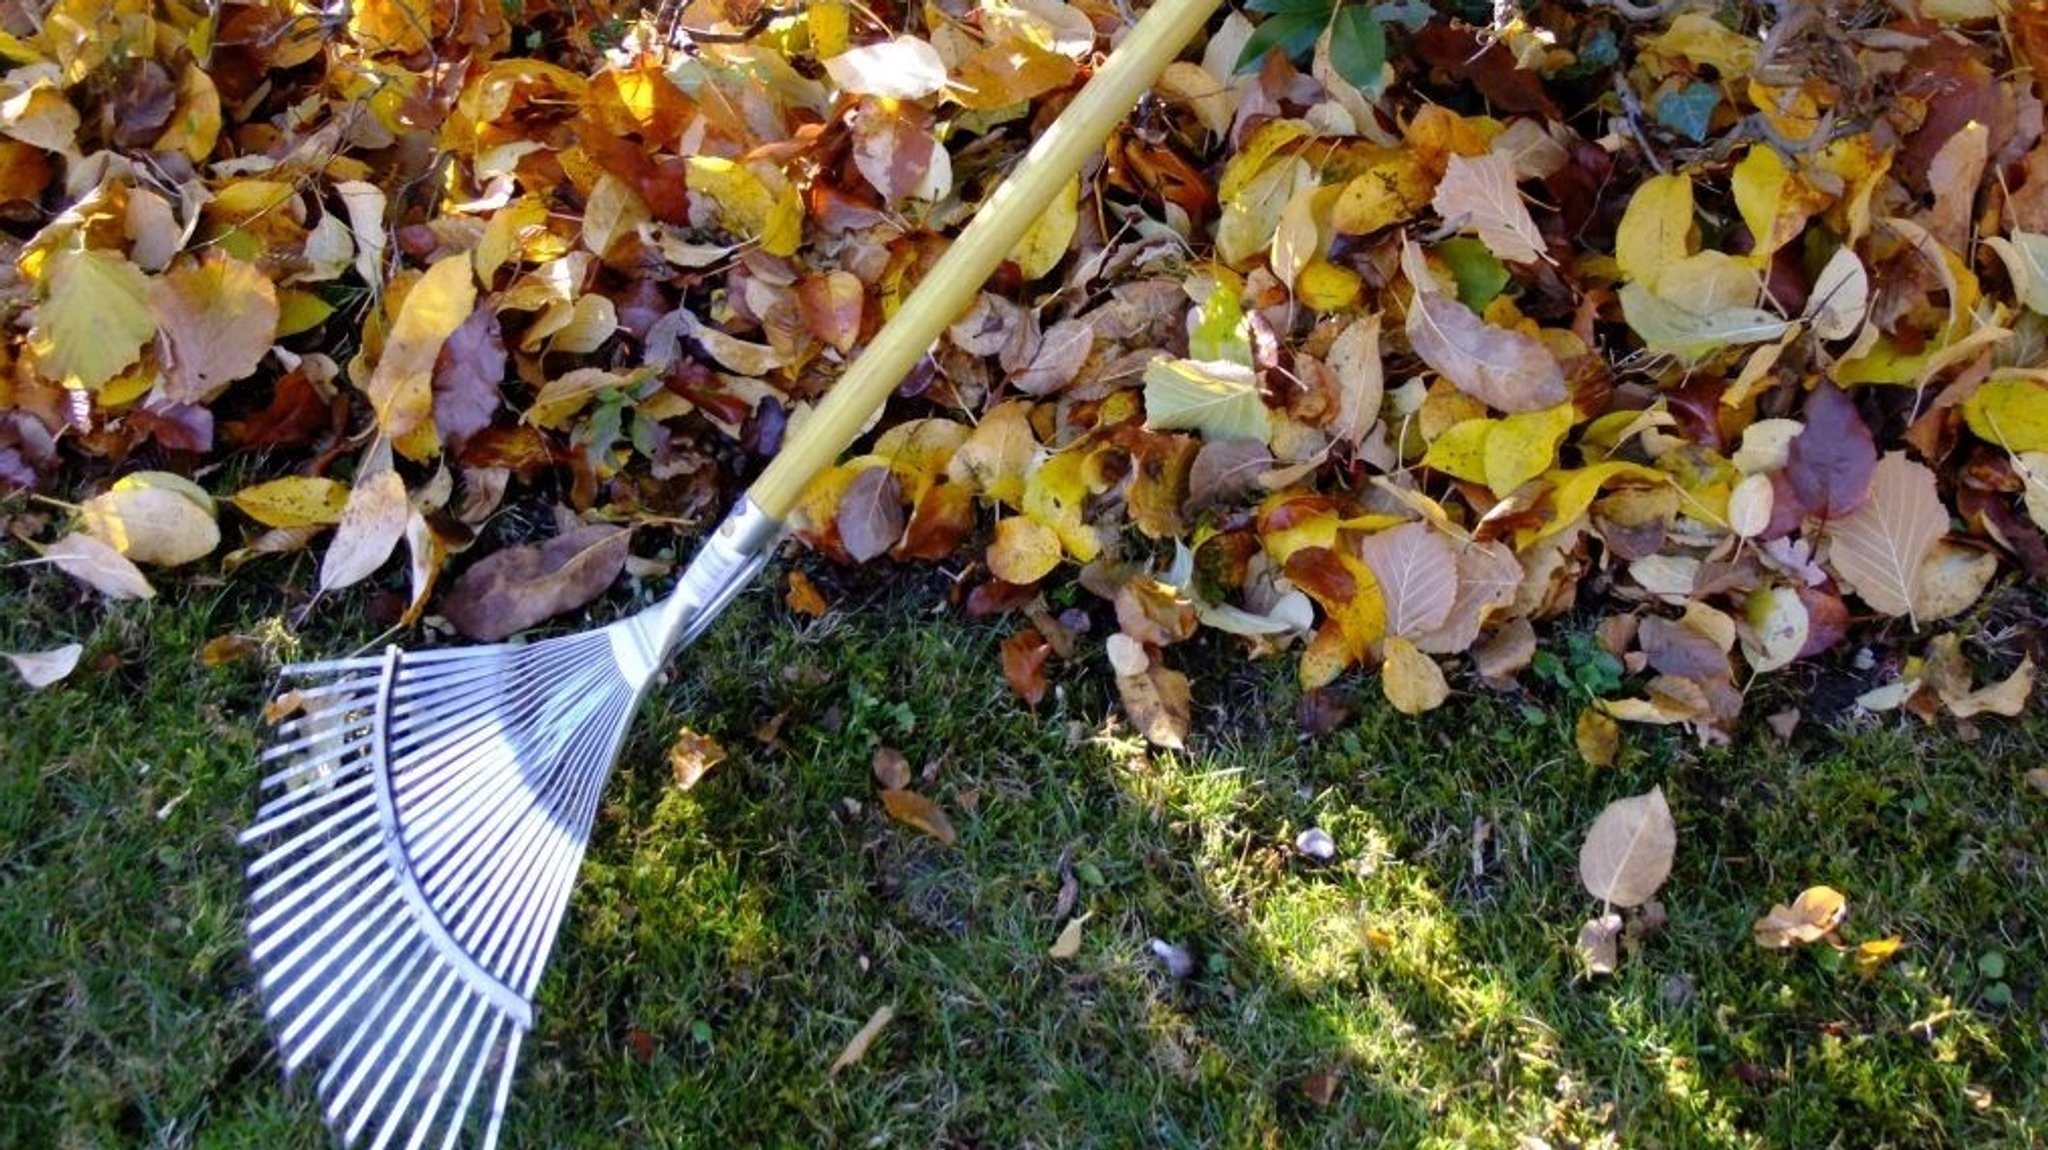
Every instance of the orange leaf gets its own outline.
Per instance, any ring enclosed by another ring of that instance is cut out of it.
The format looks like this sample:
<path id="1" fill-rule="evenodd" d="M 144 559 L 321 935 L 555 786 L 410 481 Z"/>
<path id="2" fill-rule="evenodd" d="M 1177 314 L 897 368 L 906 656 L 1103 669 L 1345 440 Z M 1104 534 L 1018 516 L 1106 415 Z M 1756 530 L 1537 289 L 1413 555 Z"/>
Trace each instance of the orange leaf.
<path id="1" fill-rule="evenodd" d="M 902 789 L 889 789 L 881 792 L 881 799 L 886 812 L 891 818 L 926 834 L 947 846 L 955 845 L 957 834 L 944 810 L 928 799 L 918 793 Z"/>

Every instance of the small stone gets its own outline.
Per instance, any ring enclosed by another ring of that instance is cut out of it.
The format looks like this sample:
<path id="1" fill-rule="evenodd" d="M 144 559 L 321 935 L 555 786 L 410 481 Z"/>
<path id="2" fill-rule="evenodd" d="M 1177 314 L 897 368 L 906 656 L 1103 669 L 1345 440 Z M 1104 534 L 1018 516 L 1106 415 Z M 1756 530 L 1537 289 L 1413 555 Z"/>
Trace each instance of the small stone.
<path id="1" fill-rule="evenodd" d="M 1335 842 L 1326 831 L 1319 827 L 1311 827 L 1299 833 L 1294 844 L 1295 850 L 1302 855 L 1320 862 L 1330 861 L 1336 853 Z"/>
<path id="2" fill-rule="evenodd" d="M 1170 976 L 1176 980 L 1185 979 L 1192 974 L 1194 967 L 1193 958 L 1184 948 L 1154 937 L 1149 944 L 1151 952 L 1162 962 Z"/>

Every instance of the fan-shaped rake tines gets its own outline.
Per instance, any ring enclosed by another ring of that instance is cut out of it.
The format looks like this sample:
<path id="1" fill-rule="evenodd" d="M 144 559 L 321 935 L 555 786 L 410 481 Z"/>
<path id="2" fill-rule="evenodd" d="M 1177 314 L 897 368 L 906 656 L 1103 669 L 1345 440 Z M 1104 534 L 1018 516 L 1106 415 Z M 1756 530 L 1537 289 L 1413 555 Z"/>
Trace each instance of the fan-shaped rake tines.
<path id="1" fill-rule="evenodd" d="M 409 653 L 301 665 L 285 671 L 295 688 L 265 753 L 264 804 L 242 840 L 263 852 L 250 864 L 252 958 L 288 1072 L 315 1066 L 326 1120 L 345 1144 L 453 1146 L 481 1125 L 480 1147 L 495 1144 L 522 1038 L 531 1025 L 533 995 L 568 901 L 600 795 L 648 674 L 644 659 L 623 670 L 613 632 L 635 625 L 630 619 L 603 630 L 530 644 Z"/>

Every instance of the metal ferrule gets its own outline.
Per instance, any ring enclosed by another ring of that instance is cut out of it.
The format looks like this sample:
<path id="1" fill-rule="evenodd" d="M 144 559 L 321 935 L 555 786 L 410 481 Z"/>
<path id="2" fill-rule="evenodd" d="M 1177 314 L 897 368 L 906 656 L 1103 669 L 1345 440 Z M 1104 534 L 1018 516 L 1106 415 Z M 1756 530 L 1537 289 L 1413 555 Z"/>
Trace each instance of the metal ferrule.
<path id="1" fill-rule="evenodd" d="M 692 643 L 767 561 L 781 537 L 785 526 L 744 496 L 700 547 L 681 576 L 675 589 L 664 603 L 638 615 L 613 632 L 621 669 L 635 682 L 644 682 L 674 648 Z"/>

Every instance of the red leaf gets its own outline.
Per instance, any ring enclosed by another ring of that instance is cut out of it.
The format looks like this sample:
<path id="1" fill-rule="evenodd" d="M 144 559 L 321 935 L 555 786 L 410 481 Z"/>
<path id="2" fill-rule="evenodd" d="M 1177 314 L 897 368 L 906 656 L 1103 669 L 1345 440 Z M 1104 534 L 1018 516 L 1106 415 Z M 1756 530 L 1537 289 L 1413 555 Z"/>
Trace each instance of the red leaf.
<path id="1" fill-rule="evenodd" d="M 1858 414 L 1852 400 L 1831 382 L 1823 381 L 1807 401 L 1805 429 L 1790 442 L 1786 470 L 1793 492 L 1810 513 L 1832 521 L 1849 514 L 1865 503 L 1878 456 L 1873 436 Z"/>

